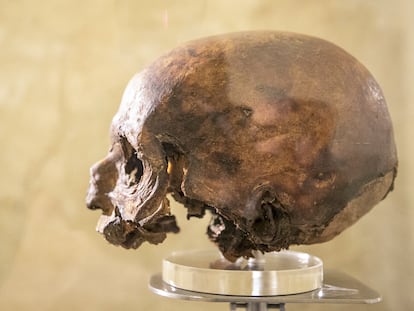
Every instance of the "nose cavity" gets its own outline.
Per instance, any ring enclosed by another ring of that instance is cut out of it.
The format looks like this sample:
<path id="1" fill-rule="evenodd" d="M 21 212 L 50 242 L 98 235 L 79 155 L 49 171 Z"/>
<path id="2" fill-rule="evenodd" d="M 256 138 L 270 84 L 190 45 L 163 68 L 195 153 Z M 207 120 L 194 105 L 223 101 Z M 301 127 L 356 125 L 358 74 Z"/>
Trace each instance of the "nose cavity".
<path id="1" fill-rule="evenodd" d="M 86 204 L 89 209 L 101 209 L 105 215 L 110 215 L 114 208 L 109 198 L 108 194 L 114 189 L 118 179 L 118 172 L 116 164 L 122 154 L 122 150 L 118 144 L 115 144 L 106 157 L 92 166 L 90 170 L 90 177 L 89 188 L 87 193 Z"/>

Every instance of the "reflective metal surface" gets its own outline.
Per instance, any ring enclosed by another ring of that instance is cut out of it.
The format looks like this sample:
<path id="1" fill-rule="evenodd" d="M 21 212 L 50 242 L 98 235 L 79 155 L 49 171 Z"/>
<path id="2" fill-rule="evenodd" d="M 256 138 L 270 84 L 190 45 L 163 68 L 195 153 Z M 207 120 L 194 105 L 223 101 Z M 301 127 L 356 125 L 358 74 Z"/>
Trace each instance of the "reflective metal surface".
<path id="1" fill-rule="evenodd" d="M 175 253 L 163 261 L 163 269 L 162 278 L 164 282 L 173 287 L 191 291 L 223 295 L 267 296 L 272 295 L 286 295 L 306 292 L 321 288 L 323 279 L 323 265 L 320 259 L 305 253 L 289 251 L 261 254 L 252 259 L 241 259 L 233 263 L 225 260 L 217 250 L 204 250 Z"/>
<path id="2" fill-rule="evenodd" d="M 246 303 L 265 303 L 268 305 L 273 305 L 289 303 L 333 303 L 350 304 L 354 303 L 359 304 L 371 304 L 381 302 L 381 296 L 375 291 L 354 278 L 344 273 L 333 270 L 328 270 L 324 272 L 324 282 L 321 288 L 305 293 L 290 295 L 268 296 L 249 296 L 221 295 L 197 292 L 180 289 L 163 282 L 161 274 L 152 276 L 149 283 L 150 290 L 156 294 L 166 297 L 194 301 L 217 302 L 228 302 L 233 304 Z"/>

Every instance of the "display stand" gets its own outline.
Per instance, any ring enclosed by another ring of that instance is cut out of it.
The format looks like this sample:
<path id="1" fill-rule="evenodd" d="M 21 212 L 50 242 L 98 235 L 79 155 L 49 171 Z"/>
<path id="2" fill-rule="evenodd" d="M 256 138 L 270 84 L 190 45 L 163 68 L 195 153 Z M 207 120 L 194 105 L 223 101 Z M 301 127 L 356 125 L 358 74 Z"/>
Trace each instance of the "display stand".
<path id="1" fill-rule="evenodd" d="M 241 259 L 233 263 L 227 261 L 216 251 L 194 251 L 174 254 L 163 261 L 163 272 L 152 276 L 149 283 L 150 290 L 156 294 L 170 298 L 195 301 L 214 302 L 225 302 L 230 304 L 230 310 L 235 311 L 240 308 L 250 311 L 264 311 L 270 309 L 285 310 L 286 303 L 325 303 L 348 304 L 372 304 L 382 301 L 378 293 L 354 278 L 342 272 L 331 270 L 323 270 L 322 262 L 319 258 L 303 253 L 289 251 L 265 254 L 249 260 Z"/>

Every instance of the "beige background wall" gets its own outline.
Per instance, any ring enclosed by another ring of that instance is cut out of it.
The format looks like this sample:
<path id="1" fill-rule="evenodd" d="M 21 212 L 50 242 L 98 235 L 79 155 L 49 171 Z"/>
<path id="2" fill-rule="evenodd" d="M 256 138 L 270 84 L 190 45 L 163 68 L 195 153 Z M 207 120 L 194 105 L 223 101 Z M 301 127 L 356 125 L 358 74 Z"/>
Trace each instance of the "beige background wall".
<path id="1" fill-rule="evenodd" d="M 151 274 L 160 270 L 161 259 L 174 250 L 210 246 L 204 234 L 206 220 L 186 222 L 182 207 L 175 206 L 184 233 L 177 236 L 170 236 L 163 245 L 156 247 L 146 245 L 137 251 L 128 251 L 109 245 L 93 230 L 99 213 L 87 210 L 84 205 L 90 165 L 105 155 L 109 143 L 108 130 L 111 119 L 117 109 L 124 87 L 131 76 L 162 53 L 183 41 L 202 36 L 232 31 L 256 29 L 274 29 L 301 32 L 325 38 L 343 47 L 365 64 L 383 87 L 394 123 L 400 159 L 400 169 L 395 191 L 363 219 L 331 242 L 310 247 L 295 247 L 322 257 L 327 267 L 340 269 L 362 280 L 382 293 L 385 302 L 371 306 L 354 306 L 352 310 L 411 310 L 414 303 L 413 289 L 414 285 L 414 196 L 412 176 L 414 172 L 413 147 L 414 99 L 413 77 L 414 65 L 414 8 L 411 0 L 294 1 L 290 0 L 248 1 L 243 0 L 225 1 L 92 1 L 88 0 L 56 1 L 0 1 L 0 310 L 211 310 L 209 304 L 170 300 L 153 295 L 147 289 L 147 280 Z M 289 305 L 287 310 L 349 310 L 347 305 L 311 306 Z M 228 310 L 227 304 L 215 304 L 213 310 Z"/>

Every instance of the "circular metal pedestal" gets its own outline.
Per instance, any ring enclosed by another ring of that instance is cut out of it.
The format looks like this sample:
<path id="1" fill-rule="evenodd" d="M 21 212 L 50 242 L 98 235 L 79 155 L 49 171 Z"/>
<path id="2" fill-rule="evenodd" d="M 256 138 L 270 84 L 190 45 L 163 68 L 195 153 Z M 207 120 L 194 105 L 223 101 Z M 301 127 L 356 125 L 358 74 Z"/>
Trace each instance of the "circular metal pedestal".
<path id="1" fill-rule="evenodd" d="M 273 308 L 284 310 L 286 303 L 333 303 L 350 304 L 354 303 L 371 304 L 381 301 L 380 295 L 357 280 L 343 273 L 336 271 L 324 271 L 322 280 L 322 263 L 318 258 L 302 253 L 291 252 L 271 253 L 257 259 L 240 261 L 233 264 L 225 261 L 216 251 L 198 251 L 200 252 L 177 253 L 164 260 L 163 273 L 152 276 L 149 285 L 150 290 L 159 295 L 171 298 L 196 301 L 217 302 L 228 302 L 232 311 L 242 308 L 248 311 L 263 311 Z M 302 280 L 306 288 L 317 287 L 304 291 L 304 286 L 298 285 Z M 299 274 L 302 269 L 305 275 Z M 288 280 L 290 274 L 293 281 Z"/>
<path id="2" fill-rule="evenodd" d="M 164 282 L 170 285 L 181 289 L 212 294 L 247 296 L 267 296 L 295 294 L 314 290 L 322 286 L 323 272 L 322 261 L 318 258 L 305 253 L 286 251 L 262 254 L 256 254 L 255 258 L 247 259 L 241 258 L 233 263 L 228 261 L 216 250 L 205 250 L 201 251 L 195 251 L 177 252 L 163 260 L 163 268 L 162 277 Z"/>

